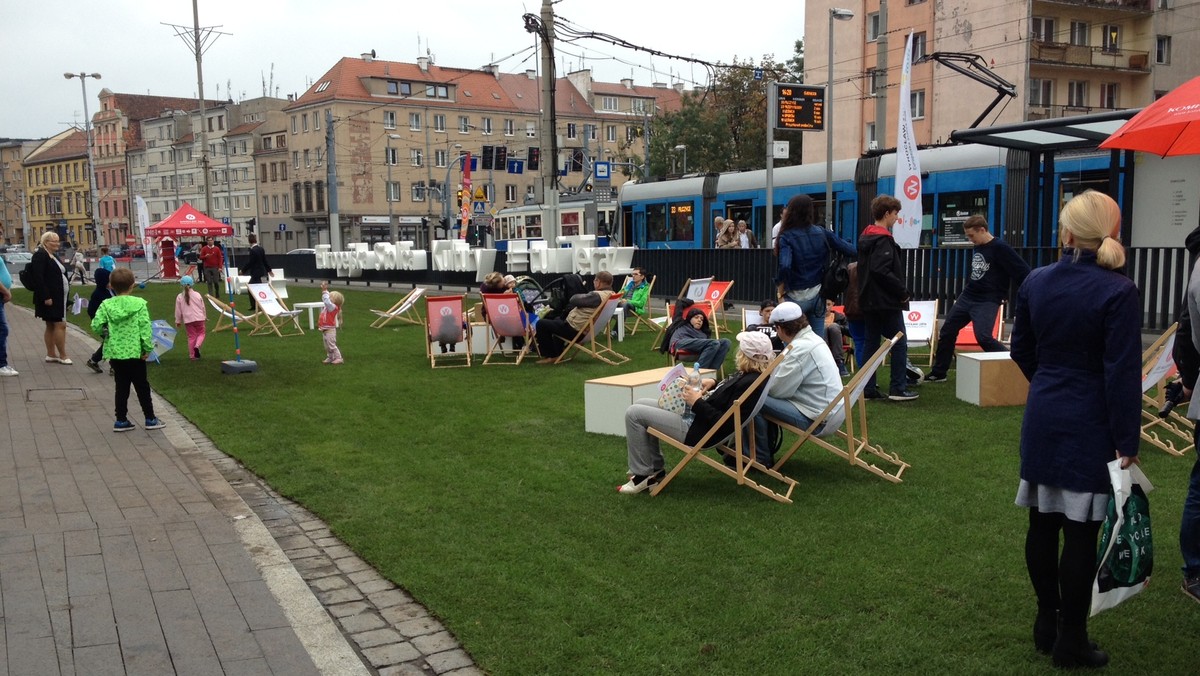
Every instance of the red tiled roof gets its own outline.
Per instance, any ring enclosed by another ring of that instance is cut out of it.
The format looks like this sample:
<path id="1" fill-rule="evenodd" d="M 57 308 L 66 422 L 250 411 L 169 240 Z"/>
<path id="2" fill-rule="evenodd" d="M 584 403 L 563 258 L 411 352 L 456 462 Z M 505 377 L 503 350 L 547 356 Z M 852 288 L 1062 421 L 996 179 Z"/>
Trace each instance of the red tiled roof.
<path id="1" fill-rule="evenodd" d="M 139 120 L 155 118 L 166 110 L 177 110 L 190 111 L 198 109 L 198 99 L 192 98 L 113 93 L 113 107 L 121 112 L 131 120 Z M 224 105 L 227 101 L 205 100 L 206 108 L 213 108 Z"/>
<path id="2" fill-rule="evenodd" d="M 238 125 L 230 129 L 227 133 L 228 136 L 240 135 L 252 132 L 264 123 L 263 121 L 256 121 L 252 122 L 249 122 Z"/>
<path id="3" fill-rule="evenodd" d="M 84 158 L 87 154 L 87 143 L 85 131 L 75 129 L 58 135 L 47 140 L 27 157 L 24 161 L 25 165 L 38 164 L 59 161 L 65 159 Z"/>

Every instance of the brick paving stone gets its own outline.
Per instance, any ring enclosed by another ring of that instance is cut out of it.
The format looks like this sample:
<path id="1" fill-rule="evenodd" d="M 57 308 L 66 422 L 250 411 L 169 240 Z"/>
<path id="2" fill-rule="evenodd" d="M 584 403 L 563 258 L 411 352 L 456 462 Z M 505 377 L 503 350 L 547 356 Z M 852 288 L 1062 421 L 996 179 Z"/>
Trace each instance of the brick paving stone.
<path id="1" fill-rule="evenodd" d="M 399 632 L 406 637 L 411 638 L 431 634 L 442 630 L 441 624 L 429 616 L 400 623 L 395 627 Z"/>
<path id="2" fill-rule="evenodd" d="M 337 618 L 347 617 L 361 613 L 370 609 L 370 605 L 363 601 L 356 601 L 348 603 L 329 605 L 326 606 L 326 610 L 333 616 Z"/>
<path id="3" fill-rule="evenodd" d="M 351 634 L 357 634 L 374 630 L 379 629 L 385 626 L 384 620 L 378 615 L 372 612 L 365 612 L 354 615 L 345 617 L 340 619 L 340 624 L 345 632 Z"/>
<path id="4" fill-rule="evenodd" d="M 383 609 L 403 604 L 411 603 L 413 600 L 408 594 L 401 590 L 394 588 L 368 595 L 368 600 L 378 608 Z"/>
<path id="5" fill-rule="evenodd" d="M 361 648 L 365 648 L 374 647 L 390 643 L 404 642 L 404 638 L 400 634 L 390 627 L 386 627 L 379 629 L 353 634 L 352 638 L 357 645 Z"/>
<path id="6" fill-rule="evenodd" d="M 364 649 L 362 652 L 372 666 L 377 669 L 382 667 L 411 661 L 420 658 L 421 654 L 410 643 L 395 643 L 377 647 Z"/>
<path id="7" fill-rule="evenodd" d="M 353 550 L 346 546 L 339 543 L 339 544 L 325 548 L 325 553 L 336 561 L 336 560 L 348 557 L 357 556 Z"/>
<path id="8" fill-rule="evenodd" d="M 415 603 L 411 603 L 385 609 L 380 612 L 386 620 L 394 625 L 408 621 L 429 616 L 428 612 L 422 605 Z"/>
<path id="9" fill-rule="evenodd" d="M 436 674 L 443 674 L 449 671 L 473 665 L 473 661 L 467 653 L 460 649 L 456 649 L 432 655 L 428 655 L 425 659 Z"/>
<path id="10" fill-rule="evenodd" d="M 379 676 L 427 676 L 431 673 L 428 669 L 424 669 L 417 663 L 410 662 L 383 668 L 379 670 Z"/>
<path id="11" fill-rule="evenodd" d="M 437 633 L 413 638 L 411 642 L 414 646 L 424 654 L 428 655 L 460 648 L 458 641 L 447 631 L 441 631 Z"/>
<path id="12" fill-rule="evenodd" d="M 316 591 L 317 598 L 325 605 L 339 604 L 362 599 L 363 595 L 356 589 L 348 587 L 343 589 L 336 589 L 328 591 Z"/>
<path id="13" fill-rule="evenodd" d="M 361 592 L 369 596 L 373 594 L 387 590 L 396 589 L 394 584 L 387 580 L 376 576 L 376 579 L 362 581 L 355 584 Z"/>
<path id="14" fill-rule="evenodd" d="M 332 576 L 328 577 L 322 578 L 313 581 L 309 586 L 313 589 L 319 591 L 328 591 L 345 588 L 349 586 L 349 582 L 344 577 L 338 576 Z"/>
<path id="15" fill-rule="evenodd" d="M 335 563 L 338 569 L 345 573 L 350 573 L 364 570 L 371 567 L 366 562 L 357 557 L 350 557 L 336 560 Z"/>
<path id="16" fill-rule="evenodd" d="M 295 558 L 307 558 L 324 554 L 321 549 L 314 547 L 307 547 L 294 550 L 284 550 L 285 555 L 290 559 Z"/>

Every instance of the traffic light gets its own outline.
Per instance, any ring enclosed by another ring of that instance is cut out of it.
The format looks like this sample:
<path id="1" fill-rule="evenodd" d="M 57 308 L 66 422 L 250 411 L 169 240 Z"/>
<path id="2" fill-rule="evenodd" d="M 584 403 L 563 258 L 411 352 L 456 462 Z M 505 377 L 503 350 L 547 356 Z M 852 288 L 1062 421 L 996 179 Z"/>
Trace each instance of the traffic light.
<path id="1" fill-rule="evenodd" d="M 482 168 L 488 170 L 494 169 L 494 162 L 495 156 L 494 151 L 494 147 L 489 145 L 482 145 Z"/>
<path id="2" fill-rule="evenodd" d="M 591 183 L 587 183 L 584 188 L 586 192 L 590 192 L 589 193 L 593 191 L 593 186 Z"/>
<path id="3" fill-rule="evenodd" d="M 256 225 L 256 218 L 251 217 L 246 222 L 247 231 L 253 233 Z"/>
<path id="4" fill-rule="evenodd" d="M 496 170 L 503 171 L 507 169 L 507 146 L 499 146 L 495 148 L 494 165 Z"/>
<path id="5" fill-rule="evenodd" d="M 457 191 L 457 206 L 461 209 L 464 203 L 464 190 L 460 188 Z"/>
<path id="6" fill-rule="evenodd" d="M 532 172 L 538 170 L 540 165 L 540 149 L 535 147 L 530 147 L 528 153 L 528 160 L 529 168 Z"/>

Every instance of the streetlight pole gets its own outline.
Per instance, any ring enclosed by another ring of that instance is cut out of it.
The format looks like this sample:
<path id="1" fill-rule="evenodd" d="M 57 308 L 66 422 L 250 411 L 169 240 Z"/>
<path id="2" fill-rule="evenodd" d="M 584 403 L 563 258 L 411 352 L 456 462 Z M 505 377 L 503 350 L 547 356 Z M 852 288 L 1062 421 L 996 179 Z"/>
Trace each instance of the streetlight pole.
<path id="1" fill-rule="evenodd" d="M 826 225 L 832 230 L 834 226 L 834 211 L 832 183 L 833 166 L 833 136 L 832 125 L 834 120 L 832 111 L 833 105 L 833 88 L 834 70 L 833 66 L 834 52 L 834 44 L 833 33 L 835 20 L 848 21 L 854 17 L 853 10 L 831 7 L 829 11 L 829 22 L 827 38 L 828 42 L 827 87 L 824 103 L 825 129 L 827 144 L 826 173 Z"/>
<path id="2" fill-rule="evenodd" d="M 227 209 L 230 228 L 234 228 L 233 219 L 232 192 L 230 173 L 230 166 L 228 142 L 227 137 L 222 137 L 221 141 L 223 146 L 226 173 L 225 177 L 227 197 Z"/>
<path id="3" fill-rule="evenodd" d="M 85 122 L 86 148 L 89 170 L 91 219 L 96 238 L 96 246 L 103 246 L 105 242 L 102 230 L 97 221 L 99 214 L 98 205 L 97 184 L 92 146 L 93 142 L 86 88 L 86 79 L 90 77 L 99 80 L 102 76 L 98 73 L 81 73 L 64 73 L 64 79 L 79 78 L 81 85 Z"/>
<path id="4" fill-rule="evenodd" d="M 687 173 L 687 148 L 686 144 L 677 144 L 674 149 L 682 152 L 683 159 L 682 168 L 682 173 L 685 174 Z"/>
<path id="5" fill-rule="evenodd" d="M 387 134 L 387 171 L 385 192 L 388 209 L 388 214 L 389 232 L 391 241 L 394 245 L 398 238 L 397 227 L 393 217 L 392 173 L 393 158 L 391 141 L 402 138 L 397 134 Z"/>

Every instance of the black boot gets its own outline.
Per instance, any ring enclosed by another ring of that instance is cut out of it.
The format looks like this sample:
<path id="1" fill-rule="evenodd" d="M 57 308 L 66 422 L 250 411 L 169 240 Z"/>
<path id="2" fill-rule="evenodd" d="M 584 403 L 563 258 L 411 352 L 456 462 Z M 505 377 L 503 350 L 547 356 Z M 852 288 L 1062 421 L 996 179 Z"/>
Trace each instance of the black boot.
<path id="1" fill-rule="evenodd" d="M 1058 636 L 1058 611 L 1054 609 L 1039 609 L 1033 627 L 1033 638 L 1035 647 L 1038 652 L 1044 654 L 1051 654 Z"/>
<path id="2" fill-rule="evenodd" d="M 1100 668 L 1106 666 L 1110 660 L 1107 653 L 1099 649 L 1087 639 L 1086 624 L 1079 626 L 1065 625 L 1060 620 L 1058 627 L 1058 637 L 1054 644 L 1052 654 L 1054 666 L 1058 668 Z"/>

